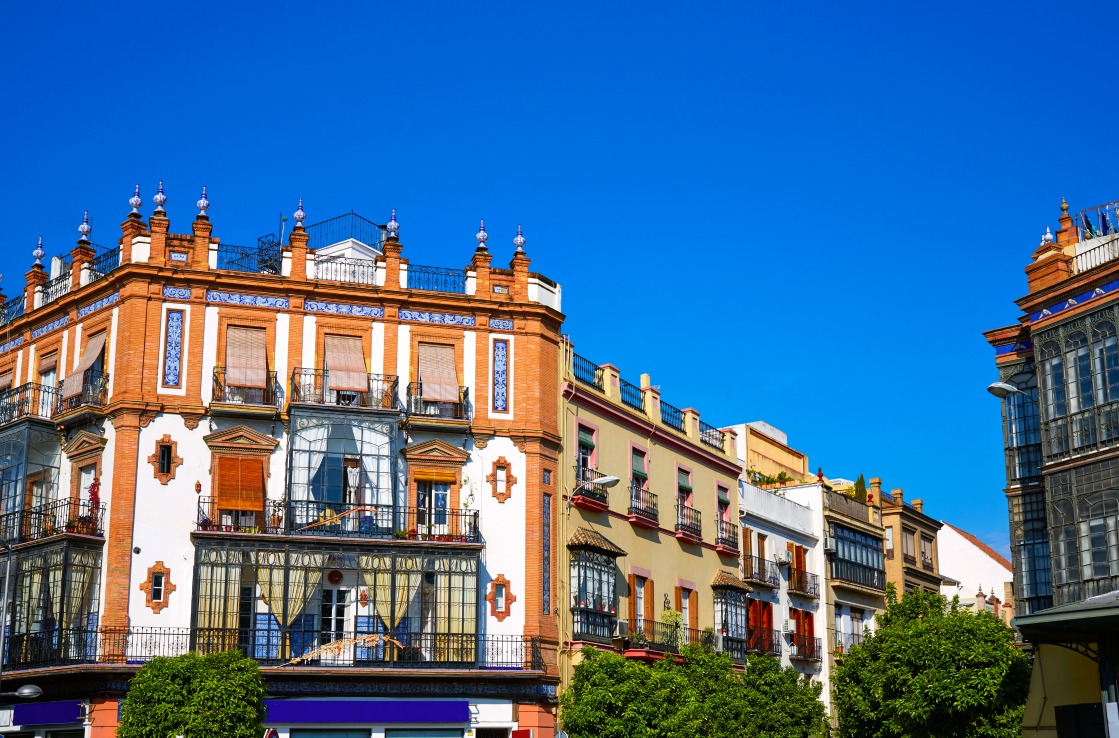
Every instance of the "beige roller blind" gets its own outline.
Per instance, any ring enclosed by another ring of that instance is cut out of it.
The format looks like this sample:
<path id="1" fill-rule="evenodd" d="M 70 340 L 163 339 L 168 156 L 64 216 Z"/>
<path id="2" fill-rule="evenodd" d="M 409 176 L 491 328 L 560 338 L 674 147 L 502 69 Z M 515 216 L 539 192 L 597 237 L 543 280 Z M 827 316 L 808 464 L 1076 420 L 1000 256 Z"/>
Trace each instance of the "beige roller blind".
<path id="1" fill-rule="evenodd" d="M 39 362 L 38 370 L 40 374 L 56 369 L 58 356 L 57 352 L 42 357 Z"/>
<path id="2" fill-rule="evenodd" d="M 345 390 L 365 392 L 369 391 L 368 371 L 365 362 L 361 337 L 325 335 L 325 367 L 328 371 L 329 389 L 334 390 Z"/>
<path id="3" fill-rule="evenodd" d="M 453 346 L 448 345 L 419 343 L 418 367 L 419 377 L 422 387 L 422 399 L 437 402 L 458 402 L 460 398 Z"/>
<path id="4" fill-rule="evenodd" d="M 0 374 L 0 390 L 10 389 L 12 385 L 13 379 L 13 374 L 11 371 Z"/>
<path id="5" fill-rule="evenodd" d="M 264 329 L 230 326 L 226 332 L 226 386 L 238 387 L 267 388 L 267 370 L 266 333 Z"/>
<path id="6" fill-rule="evenodd" d="M 80 394 L 82 390 L 84 373 L 91 368 L 104 349 L 107 335 L 103 332 L 91 337 L 88 341 L 84 352 L 78 365 L 71 374 L 67 375 L 63 383 L 63 397 L 67 398 Z"/>

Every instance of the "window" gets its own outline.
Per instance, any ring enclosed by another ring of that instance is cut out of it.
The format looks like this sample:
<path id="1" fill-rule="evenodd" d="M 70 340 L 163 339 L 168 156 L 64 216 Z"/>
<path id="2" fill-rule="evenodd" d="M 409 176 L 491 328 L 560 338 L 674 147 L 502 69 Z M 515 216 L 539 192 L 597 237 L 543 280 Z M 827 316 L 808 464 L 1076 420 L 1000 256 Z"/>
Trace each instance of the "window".
<path id="1" fill-rule="evenodd" d="M 45 417 L 50 417 L 54 412 L 55 389 L 58 383 L 57 378 L 57 367 L 58 353 L 51 353 L 42 357 L 39 362 L 39 386 L 37 408 L 33 409 L 32 413 Z"/>
<path id="2" fill-rule="evenodd" d="M 270 404 L 272 399 L 268 366 L 266 329 L 235 326 L 228 326 L 226 333 L 226 350 L 224 375 L 220 369 L 215 374 L 216 384 L 214 398 L 220 402 L 258 404 Z"/>
<path id="3" fill-rule="evenodd" d="M 432 526 L 447 526 L 450 490 L 450 483 L 421 480 L 417 482 L 417 523 L 421 528 L 426 529 Z"/>
<path id="4" fill-rule="evenodd" d="M 170 580 L 170 570 L 160 560 L 148 569 L 146 580 L 141 583 L 139 588 L 145 593 L 145 605 L 153 610 L 157 614 L 164 608 L 168 606 L 170 594 L 176 590 L 176 586 Z"/>
<path id="5" fill-rule="evenodd" d="M 158 473 L 162 474 L 166 474 L 170 473 L 172 465 L 172 450 L 170 444 L 160 444 L 158 448 L 158 460 L 157 465 Z"/>
<path id="6" fill-rule="evenodd" d="M 1065 390 L 1065 372 L 1059 345 L 1054 341 L 1048 341 L 1042 345 L 1039 351 L 1039 356 L 1041 360 L 1041 373 L 1044 416 L 1046 420 L 1052 420 L 1067 415 L 1067 410 Z"/>
<path id="7" fill-rule="evenodd" d="M 931 539 L 925 536 L 921 536 L 920 544 L 921 552 L 921 563 L 924 568 L 931 570 L 933 569 L 933 558 L 932 551 L 933 543 Z"/>
<path id="8" fill-rule="evenodd" d="M 699 629 L 698 614 L 698 593 L 693 589 L 679 585 L 676 589 L 676 610 L 681 613 L 681 619 L 684 626 L 695 631 Z"/>
<path id="9" fill-rule="evenodd" d="M 690 506 L 693 491 L 691 483 L 691 477 L 690 472 L 682 469 L 678 469 L 677 501 L 679 506 L 684 507 Z"/>
<path id="10" fill-rule="evenodd" d="M 497 613 L 504 613 L 506 609 L 505 599 L 506 587 L 504 584 L 497 584 L 495 587 L 495 598 L 494 607 Z"/>
<path id="11" fill-rule="evenodd" d="M 635 624 L 636 630 L 641 630 L 646 616 L 646 609 L 651 603 L 651 597 L 649 602 L 646 601 L 646 588 L 649 582 L 645 577 L 635 576 L 631 580 L 631 619 Z"/>
<path id="12" fill-rule="evenodd" d="M 885 537 L 885 559 L 894 559 L 894 531 L 893 527 L 887 527 L 884 529 Z"/>
<path id="13" fill-rule="evenodd" d="M 578 426 L 577 463 L 577 482 L 583 482 L 592 481 L 597 475 L 591 472 L 594 468 L 594 452 L 595 448 L 594 433 L 591 429 L 583 426 Z"/>
<path id="14" fill-rule="evenodd" d="M 213 480 L 216 506 L 222 517 L 220 524 L 229 526 L 256 525 L 255 513 L 263 513 L 265 494 L 264 469 L 264 458 L 259 456 L 218 456 L 215 460 L 215 472 Z"/>
<path id="15" fill-rule="evenodd" d="M 759 532 L 757 535 L 757 557 L 763 561 L 766 561 L 766 548 L 767 536 Z"/>
<path id="16" fill-rule="evenodd" d="M 69 398 L 100 389 L 103 383 L 104 353 L 106 334 L 102 332 L 89 338 L 78 365 L 71 374 L 67 375 L 63 383 L 62 398 Z M 93 400 L 93 396 L 83 396 L 82 401 Z"/>
<path id="17" fill-rule="evenodd" d="M 721 485 L 717 485 L 717 501 L 718 519 L 722 521 L 728 521 L 730 518 L 730 509 L 729 490 Z"/>
<path id="18" fill-rule="evenodd" d="M 1068 387 L 1067 395 L 1069 412 L 1074 413 L 1091 408 L 1094 403 L 1094 395 L 1092 383 L 1090 355 L 1087 336 L 1082 332 L 1077 332 L 1070 335 L 1065 342 L 1065 359 L 1066 379 Z"/>
<path id="19" fill-rule="evenodd" d="M 885 588 L 883 545 L 882 539 L 832 522 L 829 530 L 830 536 L 836 541 L 836 555 L 830 563 L 831 577 L 877 588 Z"/>
<path id="20" fill-rule="evenodd" d="M 352 336 L 326 335 L 324 339 L 324 366 L 328 396 L 327 401 L 332 404 L 347 405 L 359 405 L 359 394 L 370 392 L 370 379 L 365 361 L 361 337 Z"/>
<path id="21" fill-rule="evenodd" d="M 752 546 L 753 533 L 752 529 L 743 527 L 741 536 L 742 538 L 742 553 L 745 561 L 749 561 L 753 554 L 753 544 Z"/>
<path id="22" fill-rule="evenodd" d="M 170 480 L 174 479 L 177 467 L 184 462 L 177 454 L 177 442 L 173 441 L 167 433 L 157 441 L 152 455 L 148 456 L 148 462 L 153 465 L 154 476 L 161 484 L 166 485 Z"/>
<path id="23" fill-rule="evenodd" d="M 163 601 L 164 575 L 162 572 L 152 573 L 151 587 L 152 600 Z"/>
<path id="24" fill-rule="evenodd" d="M 418 365 L 419 389 L 410 393 L 412 400 L 414 413 L 456 419 L 463 419 L 462 398 L 455 360 L 454 346 L 449 345 L 426 343 L 420 343 L 418 347 Z"/>
<path id="25" fill-rule="evenodd" d="M 490 583 L 489 590 L 485 598 L 489 605 L 490 615 L 500 622 L 510 615 L 512 604 L 516 602 L 517 598 L 510 590 L 510 583 L 503 574 L 497 574 Z"/>
<path id="26" fill-rule="evenodd" d="M 646 468 L 646 455 L 644 451 L 637 449 L 632 449 L 631 465 L 634 489 L 646 489 L 648 478 Z"/>
<path id="27" fill-rule="evenodd" d="M 609 640 L 613 635 L 617 609 L 617 592 L 615 572 L 615 560 L 612 556 L 595 550 L 583 549 L 572 549 L 570 565 L 574 635 L 576 639 L 588 639 Z"/>
<path id="28" fill-rule="evenodd" d="M 545 469 L 543 472 L 543 484 L 551 486 L 552 481 L 552 471 L 549 469 Z"/>
<path id="29" fill-rule="evenodd" d="M 903 558 L 908 563 L 916 563 L 915 531 L 903 529 Z"/>
<path id="30" fill-rule="evenodd" d="M 1092 346 L 1094 370 L 1096 378 L 1096 404 L 1102 404 L 1119 400 L 1119 345 L 1117 347 L 1116 330 L 1112 322 L 1102 322 L 1095 327 L 1092 333 Z"/>
<path id="31" fill-rule="evenodd" d="M 502 503 L 511 497 L 513 486 L 517 483 L 517 478 L 511 474 L 509 461 L 502 456 L 494 461 L 491 473 L 485 479 L 491 486 L 492 496 Z"/>
<path id="32" fill-rule="evenodd" d="M 745 640 L 747 635 L 747 626 L 748 618 L 746 593 L 740 590 L 727 588 L 714 590 L 715 627 L 716 632 L 728 638 Z"/>

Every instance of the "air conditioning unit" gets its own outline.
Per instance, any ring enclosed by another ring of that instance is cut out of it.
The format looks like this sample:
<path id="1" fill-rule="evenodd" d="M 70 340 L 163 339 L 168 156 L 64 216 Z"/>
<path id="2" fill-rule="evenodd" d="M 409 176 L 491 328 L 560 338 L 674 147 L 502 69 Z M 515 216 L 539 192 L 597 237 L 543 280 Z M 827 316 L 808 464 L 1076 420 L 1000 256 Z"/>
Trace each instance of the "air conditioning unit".
<path id="1" fill-rule="evenodd" d="M 824 544 L 824 550 L 826 554 L 835 554 L 837 551 L 837 547 L 835 539 L 830 537 L 826 537 Z"/>
<path id="2" fill-rule="evenodd" d="M 785 550 L 778 553 L 777 559 L 778 563 L 784 565 L 788 565 L 792 564 L 793 558 L 793 552 Z"/>
<path id="3" fill-rule="evenodd" d="M 789 619 L 785 619 L 783 625 L 783 632 L 786 634 L 791 634 L 795 632 L 793 625 Z"/>
<path id="4" fill-rule="evenodd" d="M 714 648 L 717 652 L 721 652 L 724 650 L 723 635 L 720 633 L 716 633 L 714 637 Z"/>
<path id="5" fill-rule="evenodd" d="M 619 619 L 615 621 L 615 626 L 613 636 L 619 638 L 629 638 L 629 625 L 628 621 Z"/>

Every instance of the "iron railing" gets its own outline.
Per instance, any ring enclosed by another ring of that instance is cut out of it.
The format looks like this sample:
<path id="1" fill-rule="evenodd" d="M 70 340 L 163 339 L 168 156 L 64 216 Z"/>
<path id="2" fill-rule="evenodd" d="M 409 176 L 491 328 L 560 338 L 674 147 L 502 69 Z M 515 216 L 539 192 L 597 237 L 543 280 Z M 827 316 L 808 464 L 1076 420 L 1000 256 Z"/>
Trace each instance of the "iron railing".
<path id="1" fill-rule="evenodd" d="M 743 565 L 744 579 L 749 582 L 775 588 L 780 587 L 780 573 L 777 563 L 755 556 L 743 556 Z"/>
<path id="2" fill-rule="evenodd" d="M 789 652 L 790 659 L 808 661 L 822 661 L 822 655 L 821 638 L 794 633 L 791 634 Z"/>
<path id="3" fill-rule="evenodd" d="M 419 632 L 398 630 L 385 634 L 353 626 L 351 632 L 325 633 L 318 630 L 268 628 L 174 628 L 140 627 L 118 628 L 74 627 L 13 634 L 7 639 L 5 665 L 10 670 L 85 664 L 144 664 L 158 657 L 172 657 L 195 651 L 205 655 L 234 649 L 266 666 L 311 666 L 418 669 L 428 668 L 523 670 L 543 671 L 543 659 L 538 636 Z"/>
<path id="4" fill-rule="evenodd" d="M 103 536 L 104 505 L 100 504 L 94 506 L 87 500 L 76 500 L 64 499 L 41 504 L 30 508 L 6 513 L 0 516 L 0 531 L 14 542 L 24 542 L 44 539 L 67 533 L 95 536 Z"/>
<path id="5" fill-rule="evenodd" d="M 1104 448 L 1112 447 L 1119 443 L 1119 400 L 1096 405 L 1088 409 L 1041 423 L 1044 452 L 1044 460 L 1048 462 L 1074 454 L 1082 454 Z"/>
<path id="6" fill-rule="evenodd" d="M 17 387 L 7 389 L 0 393 L 0 424 L 11 422 L 26 417 L 37 417 L 50 418 L 55 414 L 58 403 L 59 388 L 33 383 L 26 383 Z"/>
<path id="7" fill-rule="evenodd" d="M 864 636 L 863 632 L 853 633 L 848 633 L 832 629 L 828 629 L 831 634 L 835 652 L 839 653 L 848 652 L 853 646 L 857 646 L 863 642 Z"/>
<path id="8" fill-rule="evenodd" d="M 818 599 L 820 595 L 819 576 L 816 574 L 790 566 L 789 573 L 788 588 L 789 592 L 798 594 L 806 597 Z"/>
<path id="9" fill-rule="evenodd" d="M 749 626 L 748 631 L 746 650 L 752 653 L 770 654 L 776 656 L 780 656 L 782 652 L 782 640 L 780 631 L 768 628 Z"/>
<path id="10" fill-rule="evenodd" d="M 56 415 L 66 413 L 83 407 L 100 408 L 106 406 L 109 378 L 109 374 L 91 369 L 83 372 L 81 390 L 75 394 L 64 397 L 59 390 L 56 411 Z"/>
<path id="11" fill-rule="evenodd" d="M 589 360 L 576 354 L 573 354 L 573 373 L 576 379 L 581 382 L 602 391 L 604 390 L 603 370 Z"/>
<path id="12" fill-rule="evenodd" d="M 432 399 L 424 396 L 423 385 L 419 382 L 412 382 L 407 385 L 407 410 L 410 415 L 455 420 L 469 420 L 471 416 L 468 399 L 468 388 L 462 385 L 457 388 L 458 401 L 442 399 Z"/>
<path id="13" fill-rule="evenodd" d="M 411 289 L 461 294 L 466 294 L 466 275 L 464 271 L 440 267 L 413 265 L 409 264 L 407 270 L 407 288 Z"/>
<path id="14" fill-rule="evenodd" d="M 851 561 L 837 559 L 831 562 L 831 578 L 833 579 L 878 589 L 885 589 L 885 574 L 884 570 L 871 567 Z"/>
<path id="15" fill-rule="evenodd" d="M 230 244 L 219 244 L 217 255 L 217 268 L 223 270 L 276 275 L 281 274 L 282 254 L 280 245 L 267 237 L 263 237 L 257 246 L 242 246 Z"/>
<path id="16" fill-rule="evenodd" d="M 748 639 L 723 635 L 716 638 L 716 647 L 729 657 L 734 663 L 745 663 L 748 651 Z"/>
<path id="17" fill-rule="evenodd" d="M 198 500 L 198 515 L 196 523 L 196 530 L 214 532 L 226 532 L 255 534 L 260 533 L 277 535 L 286 533 L 284 525 L 284 503 L 280 501 L 266 501 L 267 513 L 263 511 L 245 511 L 224 509 L 219 506 L 217 497 L 201 496 Z"/>
<path id="18" fill-rule="evenodd" d="M 608 643 L 613 638 L 616 628 L 616 606 L 612 606 L 607 609 L 587 606 L 572 607 L 573 623 L 573 639 L 581 641 L 594 641 Z"/>
<path id="19" fill-rule="evenodd" d="M 622 402 L 626 405 L 637 410 L 644 411 L 644 394 L 638 386 L 619 378 L 620 393 Z"/>
<path id="20" fill-rule="evenodd" d="M 46 282 L 43 286 L 43 297 L 42 304 L 45 305 L 62 297 L 70 292 L 70 272 L 67 267 L 62 274 Z"/>
<path id="21" fill-rule="evenodd" d="M 603 504 L 608 504 L 608 496 L 607 487 L 595 481 L 604 476 L 598 470 L 591 467 L 576 466 L 576 486 L 572 494 L 573 499 L 583 497 L 597 501 Z"/>
<path id="22" fill-rule="evenodd" d="M 644 488 L 644 481 L 636 478 L 631 480 L 630 489 L 629 515 L 638 516 L 654 522 L 659 520 L 658 502 L 657 495 Z"/>
<path id="23" fill-rule="evenodd" d="M 384 239 L 385 226 L 377 224 L 352 211 L 308 226 L 305 230 L 309 240 L 308 248 L 319 249 L 350 239 L 375 248 L 379 250 Z"/>
<path id="24" fill-rule="evenodd" d="M 1094 247 L 1076 255 L 1075 260 L 1075 273 L 1080 273 L 1113 260 L 1119 257 L 1119 238 L 1114 238 L 1110 241 Z"/>
<path id="25" fill-rule="evenodd" d="M 739 545 L 739 526 L 729 521 L 718 518 L 716 520 L 716 545 L 720 545 L 726 547 L 737 550 Z"/>
<path id="26" fill-rule="evenodd" d="M 719 429 L 701 420 L 699 421 L 700 439 L 702 443 L 721 451 L 723 448 L 723 432 Z"/>
<path id="27" fill-rule="evenodd" d="M 0 307 L 0 326 L 22 316 L 24 312 L 26 304 L 26 299 L 25 295 L 21 294 L 3 303 Z"/>
<path id="28" fill-rule="evenodd" d="M 120 261 L 120 252 L 119 247 L 114 247 L 104 250 L 89 263 L 89 281 L 92 282 L 100 279 L 119 267 Z"/>
<path id="29" fill-rule="evenodd" d="M 368 391 L 330 389 L 330 371 L 310 368 L 297 367 L 292 373 L 290 398 L 292 403 L 339 406 L 370 409 L 393 410 L 397 408 L 398 379 L 396 375 L 368 374 Z"/>
<path id="30" fill-rule="evenodd" d="M 310 500 L 289 500 L 286 534 L 295 535 L 330 536 L 454 543 L 482 543 L 478 512 L 474 510 L 435 508 L 395 508 L 390 505 L 368 505 Z"/>
<path id="31" fill-rule="evenodd" d="M 371 287 L 376 286 L 377 276 L 377 263 L 372 260 L 338 257 L 326 257 L 316 260 L 314 278 L 320 280 L 329 280 L 362 285 Z"/>
<path id="32" fill-rule="evenodd" d="M 675 530 L 679 533 L 683 533 L 700 539 L 702 535 L 702 530 L 701 515 L 699 510 L 684 504 L 677 504 L 677 521 Z"/>
<path id="33" fill-rule="evenodd" d="M 853 499 L 842 493 L 825 490 L 825 500 L 827 508 L 857 520 L 865 522 L 869 521 L 869 511 L 868 507 L 865 503 Z"/>
<path id="34" fill-rule="evenodd" d="M 663 423 L 681 432 L 684 432 L 684 425 L 683 414 L 681 410 L 662 401 L 660 404 L 661 410 L 661 418 Z"/>
<path id="35" fill-rule="evenodd" d="M 275 371 L 265 371 L 265 387 L 249 387 L 227 383 L 227 369 L 223 367 L 215 367 L 213 371 L 213 402 L 227 404 L 237 404 L 275 407 L 280 393 Z"/>

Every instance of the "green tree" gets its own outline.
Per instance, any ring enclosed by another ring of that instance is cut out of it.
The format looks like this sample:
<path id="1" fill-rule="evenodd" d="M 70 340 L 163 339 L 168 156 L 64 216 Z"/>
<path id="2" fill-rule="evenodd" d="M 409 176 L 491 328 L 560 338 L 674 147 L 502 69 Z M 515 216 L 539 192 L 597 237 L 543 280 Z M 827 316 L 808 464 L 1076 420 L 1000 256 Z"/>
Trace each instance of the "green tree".
<path id="1" fill-rule="evenodd" d="M 1030 661 L 1015 645 L 1012 631 L 992 615 L 959 609 L 955 601 L 949 605 L 941 595 L 923 591 L 907 593 L 899 602 L 892 586 L 888 588 L 886 611 L 877 617 L 878 629 L 841 659 L 832 675 L 834 700 L 841 738 L 1000 738 L 1019 735 L 1030 675 Z"/>
<path id="2" fill-rule="evenodd" d="M 157 658 L 142 667 L 132 679 L 122 710 L 117 734 L 119 738 L 167 738 L 180 735 L 190 738 L 260 738 L 263 728 L 265 684 L 257 663 L 233 651 L 203 656 L 193 653 L 171 658 Z"/>
<path id="3" fill-rule="evenodd" d="M 564 730 L 574 738 L 740 738 L 747 735 L 765 738 L 804 738 L 823 730 L 825 711 L 819 700 L 820 686 L 804 682 L 793 668 L 782 668 L 777 660 L 767 656 L 750 657 L 744 671 L 736 671 L 727 656 L 693 644 L 682 648 L 683 664 L 670 657 L 650 665 L 587 648 L 570 684 L 561 697 L 561 719 Z"/>
<path id="4" fill-rule="evenodd" d="M 854 483 L 850 495 L 852 498 L 861 502 L 866 502 L 867 498 L 867 488 L 865 479 L 863 474 L 861 471 Z"/>

